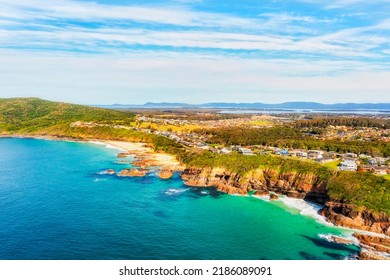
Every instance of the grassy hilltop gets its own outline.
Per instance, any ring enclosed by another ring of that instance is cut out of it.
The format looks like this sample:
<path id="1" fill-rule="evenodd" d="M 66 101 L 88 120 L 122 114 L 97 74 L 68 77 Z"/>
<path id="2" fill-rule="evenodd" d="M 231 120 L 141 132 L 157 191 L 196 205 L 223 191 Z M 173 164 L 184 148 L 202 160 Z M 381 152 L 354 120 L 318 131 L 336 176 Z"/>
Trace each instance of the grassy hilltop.
<path id="1" fill-rule="evenodd" d="M 157 150 L 168 152 L 175 154 L 181 150 L 181 146 L 174 141 L 164 137 L 132 130 L 131 125 L 135 118 L 134 114 L 113 110 L 73 104 L 43 100 L 38 98 L 14 98 L 4 99 L 0 98 L 0 135 L 43 135 L 81 139 L 104 139 L 145 142 L 150 144 Z M 75 127 L 70 124 L 78 121 L 95 123 L 100 125 L 90 127 Z M 127 127 L 128 129 L 114 127 L 119 126 Z"/>
<path id="2" fill-rule="evenodd" d="M 10 98 L 8 99 L 0 99 L 0 129 L 4 131 L 13 132 L 33 132 L 44 131 L 49 128 L 55 126 L 59 127 L 63 125 L 68 125 L 73 122 L 78 121 L 96 121 L 110 123 L 132 121 L 133 115 L 117 111 L 59 102 L 53 102 L 44 100 L 37 98 Z"/>

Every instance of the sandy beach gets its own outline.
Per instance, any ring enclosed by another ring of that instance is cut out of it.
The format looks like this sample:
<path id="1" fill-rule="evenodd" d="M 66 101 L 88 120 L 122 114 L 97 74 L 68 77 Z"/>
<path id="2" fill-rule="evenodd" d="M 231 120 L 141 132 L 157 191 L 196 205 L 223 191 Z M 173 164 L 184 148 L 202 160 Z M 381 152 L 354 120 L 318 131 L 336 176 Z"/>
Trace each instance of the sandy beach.
<path id="1" fill-rule="evenodd" d="M 98 140 L 104 143 L 124 150 L 129 153 L 134 155 L 139 158 L 143 158 L 150 162 L 152 166 L 153 165 L 160 166 L 160 167 L 178 171 L 183 169 L 183 167 L 179 161 L 173 156 L 168 154 L 162 153 L 157 153 L 153 151 L 150 147 L 143 143 L 127 142 L 120 141 L 102 140 Z"/>

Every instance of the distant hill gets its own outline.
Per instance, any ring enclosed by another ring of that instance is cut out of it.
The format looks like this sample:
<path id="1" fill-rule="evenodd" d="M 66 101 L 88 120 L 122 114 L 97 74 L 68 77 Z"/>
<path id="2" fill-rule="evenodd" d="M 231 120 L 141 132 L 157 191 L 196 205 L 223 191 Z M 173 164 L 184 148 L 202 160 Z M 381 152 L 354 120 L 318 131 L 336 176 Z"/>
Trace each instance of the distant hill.
<path id="1" fill-rule="evenodd" d="M 298 109 L 309 110 L 381 110 L 390 111 L 390 103 L 347 103 L 325 104 L 313 102 L 288 102 L 276 104 L 256 103 L 225 103 L 221 102 L 215 103 L 193 104 L 181 103 L 167 103 L 169 102 L 155 103 L 149 102 L 142 105 L 132 105 L 116 104 L 104 106 L 100 106 L 98 107 L 117 108 L 205 108 L 228 109 L 271 109 L 294 110 Z"/>
<path id="2" fill-rule="evenodd" d="M 0 98 L 0 130 L 13 131 L 25 128 L 27 128 L 31 131 L 41 128 L 70 123 L 76 121 L 103 121 L 126 120 L 132 120 L 132 115 L 118 111 L 66 103 L 48 101 L 37 98 L 14 98 L 4 99 Z"/>

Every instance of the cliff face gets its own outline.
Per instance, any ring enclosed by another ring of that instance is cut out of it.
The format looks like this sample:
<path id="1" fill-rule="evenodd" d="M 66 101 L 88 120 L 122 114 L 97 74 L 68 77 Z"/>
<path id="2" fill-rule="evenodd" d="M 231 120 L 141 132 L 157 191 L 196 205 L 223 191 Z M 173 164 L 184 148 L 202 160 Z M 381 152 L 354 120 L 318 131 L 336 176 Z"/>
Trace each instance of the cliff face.
<path id="1" fill-rule="evenodd" d="M 266 194 L 270 191 L 296 198 L 306 199 L 324 204 L 328 199 L 326 191 L 326 184 L 316 176 L 310 173 L 305 174 L 296 172 L 280 172 L 273 169 L 255 170 L 250 172 L 244 176 L 235 173 L 229 172 L 222 168 L 186 168 L 181 176 L 186 185 L 200 187 L 204 186 L 215 187 L 221 191 L 230 194 L 246 194 L 250 191 L 255 191 L 255 194 Z"/>
<path id="2" fill-rule="evenodd" d="M 327 220 L 335 225 L 364 230 L 390 235 L 390 217 L 384 213 L 376 214 L 364 209 L 358 210 L 351 206 L 337 201 L 332 201 L 327 192 L 326 183 L 328 183 L 312 173 L 301 173 L 293 171 L 282 171 L 269 168 L 253 170 L 244 176 L 228 171 L 222 168 L 186 168 L 181 176 L 186 185 L 198 187 L 214 187 L 223 192 L 230 194 L 246 194 L 251 191 L 255 191 L 255 195 L 267 195 L 270 191 L 291 197 L 303 199 L 319 203 L 325 205 L 320 214 L 325 216 Z"/>
<path id="3" fill-rule="evenodd" d="M 386 234 L 386 235 L 390 235 L 390 217 L 383 213 L 373 213 L 364 209 L 360 210 L 356 210 L 351 205 L 345 204 L 338 202 L 334 202 L 329 201 L 325 205 L 323 209 L 321 210 L 321 214 L 326 217 L 328 221 L 338 226 L 342 226 L 352 228 Z"/>

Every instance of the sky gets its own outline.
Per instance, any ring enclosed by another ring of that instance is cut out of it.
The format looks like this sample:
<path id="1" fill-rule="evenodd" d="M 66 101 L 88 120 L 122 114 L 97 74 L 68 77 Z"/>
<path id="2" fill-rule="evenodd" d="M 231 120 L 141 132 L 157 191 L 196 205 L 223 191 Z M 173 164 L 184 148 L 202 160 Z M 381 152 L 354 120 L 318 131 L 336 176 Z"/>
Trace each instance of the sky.
<path id="1" fill-rule="evenodd" d="M 326 103 L 352 102 L 359 103 L 390 102 L 390 0 L 263 0 L 110 0 L 52 0 L 0 0 L 0 98 L 17 97 L 37 97 L 52 100 L 84 104 L 142 104 L 146 102 L 183 102 L 196 104 L 210 102 L 252 102 L 275 103 L 294 101 L 312 101 Z"/>

